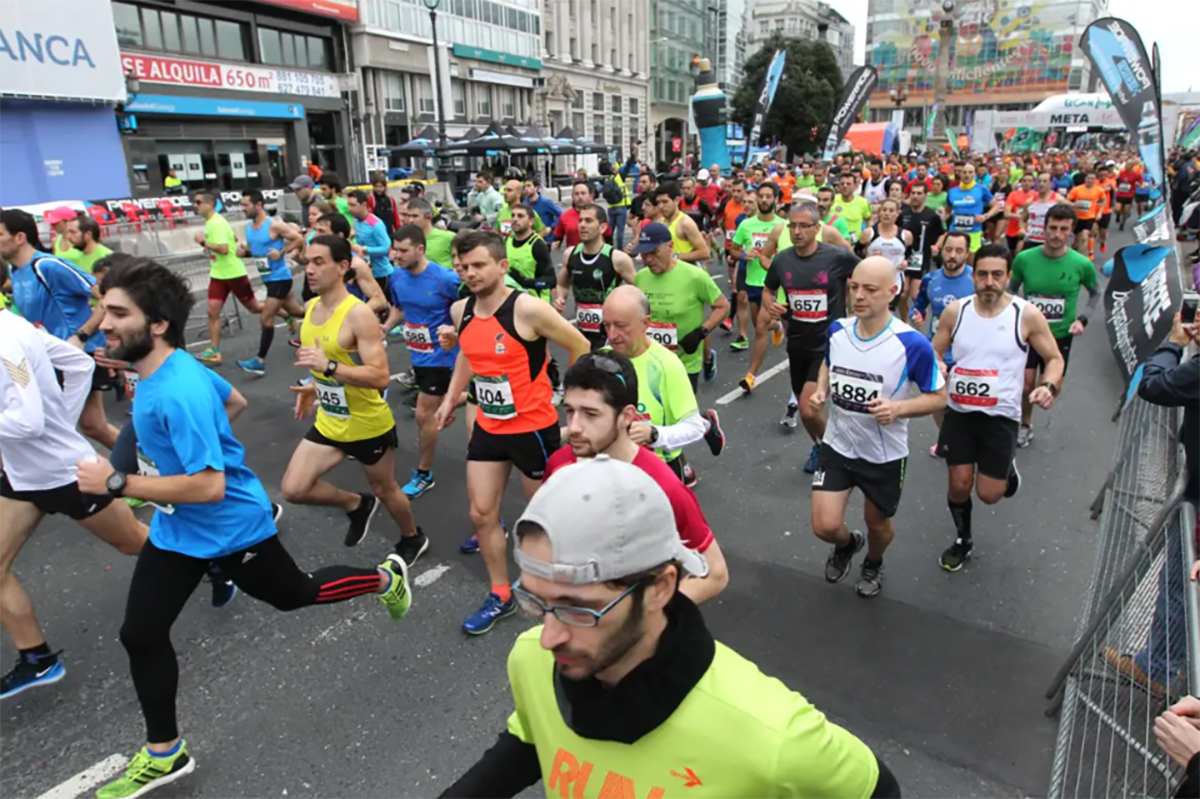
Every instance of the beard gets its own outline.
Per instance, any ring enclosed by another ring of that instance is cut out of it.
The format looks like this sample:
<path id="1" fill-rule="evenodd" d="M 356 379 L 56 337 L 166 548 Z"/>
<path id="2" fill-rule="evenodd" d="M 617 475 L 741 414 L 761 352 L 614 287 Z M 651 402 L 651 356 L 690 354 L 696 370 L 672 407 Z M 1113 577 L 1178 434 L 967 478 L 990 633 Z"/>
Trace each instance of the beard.
<path id="1" fill-rule="evenodd" d="M 775 206 L 775 202 L 768 203 L 764 203 L 760 200 L 758 203 L 759 214 L 768 214 L 773 213 Z"/>
<path id="2" fill-rule="evenodd" d="M 120 345 L 108 347 L 107 354 L 111 359 L 137 362 L 148 356 L 153 348 L 153 341 L 148 323 L 142 330 L 133 335 L 121 336 Z"/>
<path id="3" fill-rule="evenodd" d="M 619 662 L 643 637 L 645 630 L 645 623 L 642 598 L 638 596 L 628 598 L 634 605 L 620 627 L 616 629 L 595 654 L 577 651 L 563 645 L 554 648 L 553 653 L 579 659 L 577 663 L 567 666 L 556 664 L 557 671 L 565 680 L 580 681 L 590 678 Z"/>

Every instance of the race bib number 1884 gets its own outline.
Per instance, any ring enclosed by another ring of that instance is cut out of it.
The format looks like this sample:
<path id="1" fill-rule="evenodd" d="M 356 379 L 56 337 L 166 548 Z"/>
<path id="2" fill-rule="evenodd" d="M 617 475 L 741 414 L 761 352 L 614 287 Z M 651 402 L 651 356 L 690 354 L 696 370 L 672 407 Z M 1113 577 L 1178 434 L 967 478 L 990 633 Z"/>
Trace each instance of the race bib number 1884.
<path id="1" fill-rule="evenodd" d="M 865 414 L 870 413 L 869 404 L 882 396 L 883 376 L 850 369 L 834 365 L 830 370 L 830 390 L 832 403 L 848 412 Z"/>

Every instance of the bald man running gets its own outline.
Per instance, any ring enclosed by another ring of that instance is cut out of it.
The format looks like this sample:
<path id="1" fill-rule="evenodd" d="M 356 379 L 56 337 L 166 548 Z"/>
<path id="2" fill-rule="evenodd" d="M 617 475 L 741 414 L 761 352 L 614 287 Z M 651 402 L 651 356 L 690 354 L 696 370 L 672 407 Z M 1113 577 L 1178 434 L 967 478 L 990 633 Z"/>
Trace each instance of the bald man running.
<path id="1" fill-rule="evenodd" d="M 817 470 L 813 477 L 812 522 L 815 535 L 834 546 L 825 564 L 825 580 L 835 583 L 845 578 L 854 555 L 866 545 L 868 550 L 855 591 L 863 598 L 877 597 L 882 588 L 883 555 L 894 536 L 892 521 L 900 502 L 908 450 L 908 418 L 930 414 L 947 406 L 946 386 L 931 344 L 922 334 L 892 316 L 888 306 L 896 295 L 895 268 L 889 259 L 873 255 L 857 264 L 847 284 L 847 300 L 852 316 L 830 322 L 825 356 L 810 403 L 814 410 L 822 408 L 827 397 L 832 400 Z M 847 528 L 845 514 L 851 489 L 857 487 L 864 495 L 864 519 L 868 534 Z M 913 394 L 907 383 L 914 383 L 919 393 Z"/>
<path id="2" fill-rule="evenodd" d="M 505 183 L 502 191 L 504 202 L 497 215 L 497 231 L 507 239 L 512 233 L 512 220 L 513 208 L 522 203 L 522 193 L 523 185 L 521 181 L 513 179 Z M 546 227 L 538 214 L 532 213 L 532 228 L 534 233 L 543 237 Z"/>

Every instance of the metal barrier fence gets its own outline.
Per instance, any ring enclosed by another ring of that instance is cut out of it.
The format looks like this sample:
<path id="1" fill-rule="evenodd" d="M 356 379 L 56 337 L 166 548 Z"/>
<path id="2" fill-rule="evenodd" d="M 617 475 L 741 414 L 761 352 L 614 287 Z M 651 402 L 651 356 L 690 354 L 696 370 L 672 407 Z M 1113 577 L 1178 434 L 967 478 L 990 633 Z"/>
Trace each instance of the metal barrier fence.
<path id="1" fill-rule="evenodd" d="M 1152 405 L 1134 396 L 1121 413 L 1113 465 L 1092 513 L 1100 516 L 1095 567 L 1085 599 L 1075 646 L 1046 695 L 1054 701 L 1047 713 L 1061 712 L 1048 796 L 1053 797 L 1169 797 L 1182 780 L 1182 771 L 1158 748 L 1153 733 L 1154 721 L 1176 697 L 1200 692 L 1200 614 L 1196 585 L 1188 581 L 1187 570 L 1195 558 L 1196 508 L 1182 500 L 1185 477 L 1178 437 L 1180 410 Z"/>

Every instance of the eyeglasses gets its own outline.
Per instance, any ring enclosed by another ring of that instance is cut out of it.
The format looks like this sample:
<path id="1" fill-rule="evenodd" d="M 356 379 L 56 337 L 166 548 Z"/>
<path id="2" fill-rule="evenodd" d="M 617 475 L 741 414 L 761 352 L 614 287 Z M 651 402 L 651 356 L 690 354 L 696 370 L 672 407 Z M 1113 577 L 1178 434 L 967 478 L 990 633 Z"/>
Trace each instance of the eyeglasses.
<path id="1" fill-rule="evenodd" d="M 789 222 L 789 229 L 798 230 L 804 229 L 805 230 L 817 227 L 819 223 Z"/>
<path id="2" fill-rule="evenodd" d="M 548 613 L 553 614 L 557 620 L 569 626 L 584 628 L 593 628 L 599 625 L 601 619 L 643 583 L 640 582 L 630 586 L 601 610 L 565 605 L 548 605 L 540 599 L 522 588 L 519 579 L 512 584 L 511 589 L 520 611 L 530 618 L 541 619 Z"/>

